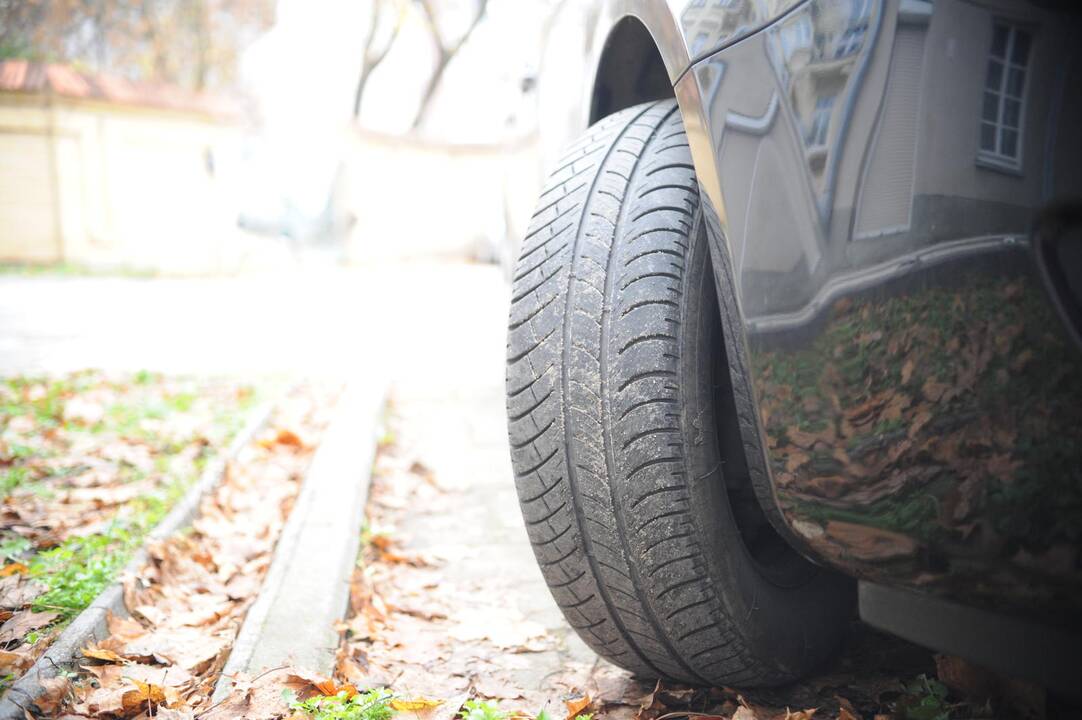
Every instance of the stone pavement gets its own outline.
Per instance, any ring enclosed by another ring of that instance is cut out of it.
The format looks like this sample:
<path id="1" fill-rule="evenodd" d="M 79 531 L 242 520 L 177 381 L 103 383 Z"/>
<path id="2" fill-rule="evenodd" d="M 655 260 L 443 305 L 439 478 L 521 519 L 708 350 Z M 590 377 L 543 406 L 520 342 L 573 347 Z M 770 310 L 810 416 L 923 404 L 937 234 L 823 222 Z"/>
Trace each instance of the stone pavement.
<path id="1" fill-rule="evenodd" d="M 585 686 L 587 670 L 597 658 L 567 625 L 545 586 L 524 530 L 513 483 L 505 421 L 503 381 L 508 287 L 489 283 L 484 293 L 475 288 L 451 294 L 417 326 L 428 339 L 430 364 L 399 376 L 391 390 L 396 431 L 431 471 L 440 489 L 439 504 L 413 508 L 395 527 L 394 536 L 402 535 L 405 550 L 449 559 L 440 566 L 441 584 L 458 586 L 458 596 L 476 591 L 474 608 L 454 608 L 454 612 L 483 611 L 490 604 L 517 609 L 526 620 L 546 628 L 546 651 L 520 654 L 502 668 L 500 683 L 558 701 L 551 693 L 552 680 L 578 667 Z M 562 707 L 549 710 L 560 716 Z"/>
<path id="2" fill-rule="evenodd" d="M 471 320 L 457 315 L 447 301 L 458 302 L 463 293 L 474 296 L 473 303 L 488 306 L 502 302 L 500 272 L 494 267 L 452 262 L 391 260 L 348 268 L 305 267 L 224 278 L 36 277 L 0 276 L 0 375 L 41 371 L 60 372 L 90 368 L 135 371 L 143 369 L 175 373 L 307 374 L 341 376 L 393 368 L 403 371 L 430 363 L 435 342 L 453 342 L 458 325 Z M 427 322 L 437 312 L 444 312 L 442 327 Z M 502 366 L 502 351 L 493 361 Z"/>

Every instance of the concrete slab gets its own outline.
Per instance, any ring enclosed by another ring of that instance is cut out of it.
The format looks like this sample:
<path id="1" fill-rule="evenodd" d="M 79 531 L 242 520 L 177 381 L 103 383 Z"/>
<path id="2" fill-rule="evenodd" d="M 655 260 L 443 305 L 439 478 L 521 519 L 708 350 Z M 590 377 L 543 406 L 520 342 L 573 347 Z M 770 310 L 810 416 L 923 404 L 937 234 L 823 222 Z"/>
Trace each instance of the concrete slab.
<path id="1" fill-rule="evenodd" d="M 260 594 L 246 617 L 214 693 L 215 702 L 224 697 L 232 687 L 231 675 L 242 673 L 252 676 L 275 667 L 292 666 L 329 676 L 333 669 L 338 638 L 334 625 L 344 616 L 348 602 L 350 577 L 357 557 L 372 464 L 387 386 L 369 377 L 349 384 L 322 439 L 278 544 Z"/>

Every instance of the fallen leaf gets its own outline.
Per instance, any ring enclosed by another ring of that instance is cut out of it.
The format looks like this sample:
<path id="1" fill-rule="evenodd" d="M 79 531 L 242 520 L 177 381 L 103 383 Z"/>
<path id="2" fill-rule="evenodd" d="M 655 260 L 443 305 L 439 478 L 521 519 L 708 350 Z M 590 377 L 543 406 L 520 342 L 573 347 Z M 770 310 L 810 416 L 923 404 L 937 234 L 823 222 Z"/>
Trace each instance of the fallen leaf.
<path id="1" fill-rule="evenodd" d="M 30 632 L 46 626 L 58 617 L 60 613 L 50 612 L 34 612 L 30 610 L 22 610 L 16 613 L 0 626 L 0 644 L 5 644 L 17 640 L 21 640 Z"/>
<path id="2" fill-rule="evenodd" d="M 13 562 L 0 569 L 0 577 L 4 577 L 15 574 L 22 574 L 28 572 L 28 567 L 22 563 L 18 562 Z"/>
<path id="3" fill-rule="evenodd" d="M 909 381 L 915 368 L 915 363 L 912 358 L 906 360 L 901 370 L 901 382 L 903 385 L 908 384 Z"/>
<path id="4" fill-rule="evenodd" d="M 91 643 L 82 649 L 82 656 L 108 662 L 119 663 L 127 662 L 125 658 L 113 651 L 102 647 L 94 643 Z"/>
<path id="5" fill-rule="evenodd" d="M 131 663 L 123 665 L 96 665 L 84 666 L 84 670 L 98 679 L 99 684 L 103 686 L 121 686 L 128 680 L 138 680 L 145 683 L 166 687 L 183 688 L 191 684 L 194 678 L 191 674 L 181 668 L 173 666 L 155 666 L 136 663 Z"/>
<path id="6" fill-rule="evenodd" d="M 564 701 L 567 709 L 567 720 L 574 720 L 574 718 L 585 711 L 591 705 L 591 698 L 588 694 L 582 697 Z"/>
<path id="7" fill-rule="evenodd" d="M 856 710 L 851 702 L 846 698 L 835 694 L 835 699 L 839 704 L 839 710 L 837 720 L 861 720 L 861 716 Z"/>
<path id="8" fill-rule="evenodd" d="M 13 574 L 0 579 L 0 608 L 9 609 L 18 609 L 28 605 L 47 590 L 46 586 L 37 581 L 30 580 L 21 574 Z"/>
<path id="9" fill-rule="evenodd" d="M 785 720 L 811 720 L 818 709 L 814 708 L 793 712 L 791 712 L 787 707 L 786 711 Z"/>
<path id="10" fill-rule="evenodd" d="M 152 712 L 157 706 L 169 706 L 179 702 L 179 696 L 175 689 L 144 682 L 134 679 L 129 679 L 130 683 L 134 685 L 134 689 L 126 690 L 121 697 L 122 710 L 126 716 L 132 716 L 144 710 Z"/>
<path id="11" fill-rule="evenodd" d="M 390 701 L 390 706 L 397 711 L 414 712 L 426 710 L 441 705 L 444 700 L 429 699 L 422 697 L 409 700 L 394 699 Z"/>
<path id="12" fill-rule="evenodd" d="M 34 661 L 32 657 L 27 653 L 16 650 L 12 651 L 0 650 L 0 674 L 20 674 L 32 665 Z"/>
<path id="13" fill-rule="evenodd" d="M 175 628 L 161 628 L 124 644 L 121 654 L 130 658 L 151 658 L 163 664 L 174 664 L 192 672 L 198 672 L 216 659 L 228 647 L 229 641 L 223 637 L 209 634 L 201 628 L 179 627 Z"/>
<path id="14" fill-rule="evenodd" d="M 952 386 L 937 381 L 929 377 L 922 386 L 922 392 L 925 398 L 932 402 L 937 402 L 946 395 Z"/>
<path id="15" fill-rule="evenodd" d="M 71 679 L 61 675 L 50 678 L 44 678 L 39 681 L 44 692 L 33 702 L 43 714 L 50 715 L 55 714 L 66 700 L 72 686 Z"/>

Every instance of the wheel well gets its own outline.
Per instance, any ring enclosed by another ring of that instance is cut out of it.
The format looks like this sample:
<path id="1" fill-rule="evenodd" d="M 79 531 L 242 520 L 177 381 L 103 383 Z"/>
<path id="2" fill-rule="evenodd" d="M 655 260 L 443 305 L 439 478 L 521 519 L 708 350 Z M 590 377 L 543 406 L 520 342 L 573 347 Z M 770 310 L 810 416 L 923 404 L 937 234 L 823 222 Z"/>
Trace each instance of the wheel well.
<path id="1" fill-rule="evenodd" d="M 591 101 L 590 118 L 591 124 L 612 113 L 644 102 L 674 97 L 674 92 L 660 54 L 647 28 L 636 17 L 628 16 L 617 22 L 607 38 L 598 67 Z"/>

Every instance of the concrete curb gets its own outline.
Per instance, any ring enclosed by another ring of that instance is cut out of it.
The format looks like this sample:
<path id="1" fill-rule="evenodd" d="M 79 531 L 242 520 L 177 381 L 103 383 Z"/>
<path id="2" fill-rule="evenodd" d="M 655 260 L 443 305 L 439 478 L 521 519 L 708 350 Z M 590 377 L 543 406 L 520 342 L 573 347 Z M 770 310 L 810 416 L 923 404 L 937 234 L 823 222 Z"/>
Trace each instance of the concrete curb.
<path id="1" fill-rule="evenodd" d="M 357 558 L 379 428 L 386 397 L 386 383 L 359 382 L 348 385 L 307 472 L 300 493 L 278 541 L 273 558 L 259 594 L 245 618 L 211 700 L 220 703 L 233 688 L 232 677 L 239 673 L 254 675 L 275 667 L 294 666 L 329 677 L 333 671 L 339 635 L 334 625 L 344 617 L 348 604 L 351 576 Z"/>
<path id="2" fill-rule="evenodd" d="M 48 650 L 9 689 L 0 703 L 0 720 L 26 720 L 26 712 L 45 691 L 40 681 L 55 677 L 61 670 L 73 670 L 79 653 L 89 640 L 99 641 L 108 636 L 106 619 L 110 612 L 125 617 L 129 614 L 124 603 L 122 582 L 117 580 L 100 593 L 91 604 L 78 615 L 52 644 Z M 217 486 L 223 478 L 229 461 L 233 460 L 267 422 L 274 407 L 273 401 L 259 404 L 250 414 L 248 421 L 223 453 L 211 460 L 197 481 L 165 517 L 149 532 L 140 548 L 118 577 L 122 577 L 138 572 L 148 560 L 146 545 L 165 539 L 190 524 L 196 515 L 203 497 Z"/>

